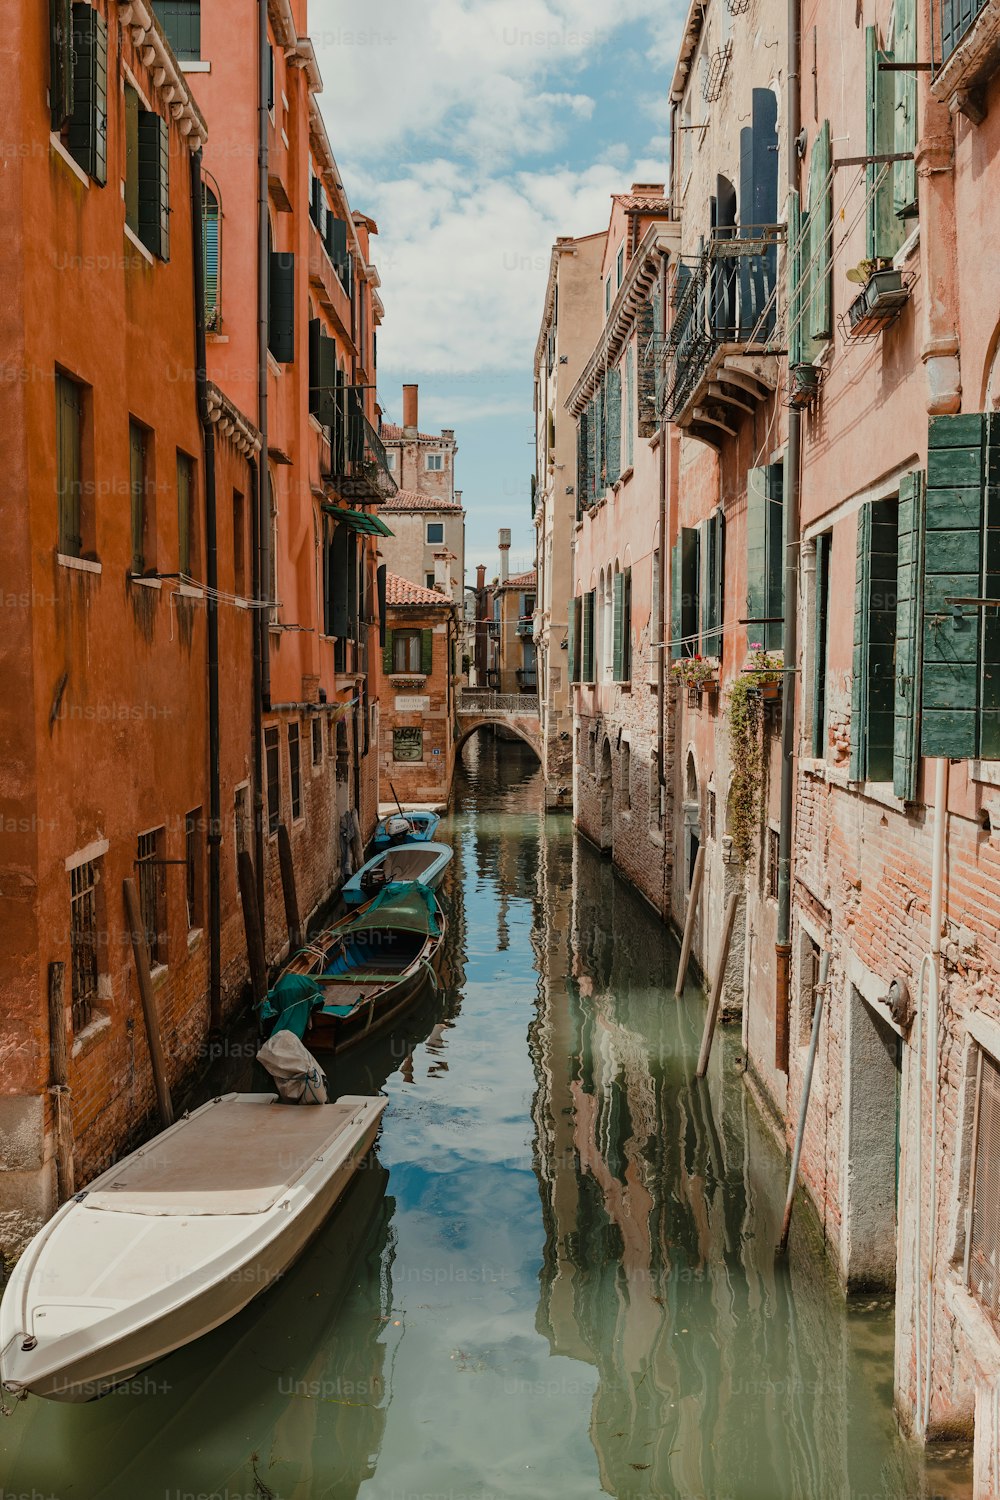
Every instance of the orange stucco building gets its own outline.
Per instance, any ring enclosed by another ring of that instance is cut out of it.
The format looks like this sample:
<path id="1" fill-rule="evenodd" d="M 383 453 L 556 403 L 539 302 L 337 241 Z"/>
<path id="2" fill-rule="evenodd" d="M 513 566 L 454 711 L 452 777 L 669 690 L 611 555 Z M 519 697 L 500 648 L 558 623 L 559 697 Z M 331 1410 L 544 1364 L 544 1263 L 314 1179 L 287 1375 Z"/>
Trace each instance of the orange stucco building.
<path id="1" fill-rule="evenodd" d="M 395 806 L 394 793 L 404 803 L 446 807 L 450 799 L 456 752 L 457 618 L 457 605 L 445 594 L 389 572 L 387 576 L 387 624 L 378 677 L 380 708 L 380 794 L 384 807 Z"/>

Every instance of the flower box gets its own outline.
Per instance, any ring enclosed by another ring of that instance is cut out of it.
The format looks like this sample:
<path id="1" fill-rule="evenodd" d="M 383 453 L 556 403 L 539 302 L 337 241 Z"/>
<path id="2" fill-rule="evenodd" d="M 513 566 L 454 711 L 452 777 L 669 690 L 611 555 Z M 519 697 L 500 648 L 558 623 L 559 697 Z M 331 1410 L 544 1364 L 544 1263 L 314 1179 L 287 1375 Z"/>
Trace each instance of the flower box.
<path id="1" fill-rule="evenodd" d="M 909 292 L 901 271 L 892 268 L 872 271 L 860 294 L 850 304 L 848 311 L 849 333 L 851 337 L 873 337 L 893 322 L 908 299 Z"/>
<path id="2" fill-rule="evenodd" d="M 795 364 L 790 367 L 787 403 L 790 407 L 796 408 L 809 407 L 819 393 L 823 372 L 821 368 L 811 364 Z"/>

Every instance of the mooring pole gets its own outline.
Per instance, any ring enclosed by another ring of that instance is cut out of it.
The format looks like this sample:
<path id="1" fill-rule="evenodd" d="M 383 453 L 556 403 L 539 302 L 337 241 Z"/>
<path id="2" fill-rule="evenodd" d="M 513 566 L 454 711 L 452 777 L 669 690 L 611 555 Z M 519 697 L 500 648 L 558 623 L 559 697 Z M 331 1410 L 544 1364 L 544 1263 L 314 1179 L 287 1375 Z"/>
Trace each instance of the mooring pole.
<path id="1" fill-rule="evenodd" d="M 248 851 L 244 850 L 239 853 L 237 863 L 238 875 L 245 930 L 253 1000 L 255 1009 L 258 1013 L 267 996 L 267 967 L 256 892 L 256 885 L 253 862 Z"/>
<path id="2" fill-rule="evenodd" d="M 302 946 L 302 939 L 291 842 L 287 827 L 283 823 L 278 826 L 277 841 L 285 911 L 289 937 L 290 953 L 295 951 Z"/>
<path id="3" fill-rule="evenodd" d="M 703 879 L 705 860 L 705 845 L 699 845 L 694 867 L 689 895 L 677 978 L 675 988 L 675 998 L 679 999 L 682 994 L 691 952 L 696 912 Z"/>
<path id="4" fill-rule="evenodd" d="M 777 1255 L 782 1256 L 786 1253 L 805 1127 L 815 1061 L 827 989 L 830 955 L 828 951 L 823 951 L 821 958 L 819 981 L 814 990 L 814 1006 L 809 1050 L 804 1077 L 798 1124 L 790 1168 L 789 1180 L 780 1239 L 777 1248 Z"/>
<path id="5" fill-rule="evenodd" d="M 74 1165 L 69 1086 L 67 1032 L 64 996 L 65 966 L 63 962 L 53 962 L 49 964 L 48 981 L 50 1054 L 50 1088 L 55 1106 L 56 1160 L 58 1203 L 66 1202 L 74 1194 Z"/>
<path id="6" fill-rule="evenodd" d="M 739 891 L 733 891 L 727 901 L 720 952 L 709 1003 L 696 1073 L 696 1078 L 703 1078 L 707 1071 L 721 1003 L 721 997 L 739 898 Z"/>
<path id="7" fill-rule="evenodd" d="M 130 877 L 123 880 L 123 893 L 144 1017 L 154 1082 L 161 1119 L 164 1126 L 169 1127 L 175 1121 L 155 999 L 152 984 L 148 951 L 135 880 Z"/>

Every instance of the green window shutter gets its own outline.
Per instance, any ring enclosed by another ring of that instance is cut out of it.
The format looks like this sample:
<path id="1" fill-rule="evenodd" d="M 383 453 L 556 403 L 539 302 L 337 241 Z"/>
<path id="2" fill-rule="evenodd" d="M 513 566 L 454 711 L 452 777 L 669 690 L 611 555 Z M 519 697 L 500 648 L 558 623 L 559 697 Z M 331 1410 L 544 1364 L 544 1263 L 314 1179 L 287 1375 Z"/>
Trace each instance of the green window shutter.
<path id="1" fill-rule="evenodd" d="M 859 782 L 865 779 L 866 752 L 865 711 L 867 699 L 868 621 L 868 603 L 870 592 L 869 561 L 870 557 L 872 508 L 867 504 L 862 506 L 858 514 L 853 658 L 851 692 L 850 753 L 849 776 L 851 781 Z"/>
<path id="2" fill-rule="evenodd" d="M 82 405 L 79 387 L 72 379 L 57 372 L 55 381 L 56 397 L 56 440 L 59 550 L 63 555 L 80 556 L 82 549 L 80 504 L 81 498 Z"/>
<path id="3" fill-rule="evenodd" d="M 280 363 L 293 363 L 295 355 L 295 257 L 293 253 L 271 251 L 269 255 L 269 318 L 268 347 L 275 360 Z"/>
<path id="4" fill-rule="evenodd" d="M 608 486 L 616 484 L 621 474 L 621 410 L 622 382 L 620 369 L 616 366 L 608 370 L 607 385 L 607 436 L 606 481 Z"/>
<path id="5" fill-rule="evenodd" d="M 812 753 L 815 758 L 824 758 L 826 753 L 827 707 L 827 649 L 828 635 L 831 534 L 825 533 L 817 538 L 816 547 L 814 633 L 812 691 Z"/>
<path id="6" fill-rule="evenodd" d="M 813 144 L 810 163 L 809 184 L 809 235 L 808 246 L 810 261 L 808 284 L 809 305 L 806 327 L 811 340 L 825 341 L 832 337 L 832 210 L 831 143 L 829 120 L 825 120 Z"/>
<path id="7" fill-rule="evenodd" d="M 169 128 L 166 121 L 158 114 L 140 109 L 138 116 L 138 237 L 150 252 L 165 261 L 169 259 L 170 242 Z"/>
<path id="8" fill-rule="evenodd" d="M 624 649 L 623 631 L 624 575 L 620 572 L 616 572 L 613 577 L 613 679 L 617 682 L 623 681 Z"/>
<path id="9" fill-rule="evenodd" d="M 756 467 L 748 470 L 746 523 L 747 533 L 747 629 L 748 641 L 766 645 L 768 628 L 763 622 L 769 615 L 769 572 L 768 568 L 769 498 L 768 468 Z"/>
<path id="10" fill-rule="evenodd" d="M 893 777 L 895 795 L 910 802 L 916 800 L 919 765 L 919 715 L 922 608 L 921 584 L 923 572 L 924 477 L 921 471 L 904 476 L 900 484 L 898 519 L 897 603 Z"/>
<path id="11" fill-rule="evenodd" d="M 632 570 L 630 566 L 624 571 L 623 594 L 623 604 L 622 649 L 623 654 L 622 681 L 631 682 L 632 672 Z"/>
<path id="12" fill-rule="evenodd" d="M 73 52 L 74 56 L 73 107 L 69 119 L 66 141 L 67 149 L 84 170 L 100 185 L 105 185 L 107 177 L 107 25 L 102 15 L 88 3 L 74 3 L 73 8 Z"/>
<path id="13" fill-rule="evenodd" d="M 590 590 L 583 598 L 582 627 L 582 680 L 586 683 L 593 683 L 594 679 L 595 656 L 594 645 L 595 607 L 595 590 Z"/>
<path id="14" fill-rule="evenodd" d="M 145 566 L 144 548 L 146 487 L 146 439 L 142 428 L 134 422 L 129 423 L 132 555 L 131 568 L 133 573 L 142 574 Z"/>
<path id="15" fill-rule="evenodd" d="M 576 512 L 579 517 L 589 502 L 588 491 L 589 411 L 585 409 L 578 418 L 577 433 L 577 501 Z"/>
<path id="16" fill-rule="evenodd" d="M 681 540 L 674 543 L 671 552 L 670 643 L 670 656 L 675 659 L 680 657 L 683 653 L 681 641 L 682 632 L 682 563 Z"/>
<path id="17" fill-rule="evenodd" d="M 217 330 L 220 323 L 221 281 L 221 218 L 218 201 L 211 189 L 203 185 L 203 237 L 204 293 L 206 326 L 209 331 Z"/>
<path id="18" fill-rule="evenodd" d="M 348 546 L 349 528 L 342 524 L 335 524 L 330 546 L 330 634 L 343 640 L 349 636 L 350 622 L 348 596 Z"/>
<path id="19" fill-rule="evenodd" d="M 922 663 L 920 750 L 927 757 L 973 758 L 981 754 L 981 719 L 983 617 L 997 612 L 948 605 L 949 597 L 985 597 L 984 586 L 995 587 L 996 573 L 984 577 L 985 481 L 994 462 L 995 420 L 980 413 L 932 418 L 929 425 L 925 506 L 923 659 Z M 995 627 L 990 619 L 990 654 L 994 656 Z"/>
<path id="20" fill-rule="evenodd" d="M 917 141 L 917 72 L 898 72 L 893 75 L 896 93 L 896 106 L 894 114 L 895 136 L 894 152 L 901 154 L 915 152 Z M 895 0 L 894 55 L 896 61 L 913 64 L 917 59 L 916 0 Z M 893 206 L 897 217 L 906 217 L 916 212 L 917 190 L 915 161 L 909 160 L 893 164 Z"/>
<path id="21" fill-rule="evenodd" d="M 568 615 L 567 644 L 568 652 L 568 677 L 571 684 L 579 681 L 577 654 L 578 633 L 578 614 L 580 607 L 579 597 L 570 600 Z"/>
<path id="22" fill-rule="evenodd" d="M 327 251 L 334 265 L 342 265 L 346 262 L 348 254 L 347 243 L 347 223 L 328 212 L 326 220 L 324 239 Z"/>
<path id="23" fill-rule="evenodd" d="M 52 130 L 59 133 L 72 116 L 74 105 L 74 72 L 73 7 L 72 0 L 49 0 L 50 44 L 50 113 Z"/>
<path id="24" fill-rule="evenodd" d="M 627 349 L 625 369 L 626 373 L 625 386 L 624 441 L 624 463 L 626 469 L 632 468 L 634 461 L 634 445 L 636 418 L 635 413 L 635 365 L 633 348 L 631 342 Z"/>
<path id="25" fill-rule="evenodd" d="M 135 234 L 139 234 L 139 120 L 140 102 L 138 92 L 127 82 L 124 88 L 125 143 L 125 211 L 127 227 Z"/>
<path id="26" fill-rule="evenodd" d="M 177 458 L 177 490 L 179 546 L 179 572 L 191 575 L 195 549 L 194 545 L 196 520 L 194 505 L 194 477 L 192 460 L 186 455 L 178 453 Z"/>
<path id="27" fill-rule="evenodd" d="M 879 50 L 875 26 L 866 29 L 867 155 L 894 154 L 896 137 L 896 73 L 879 69 L 879 63 L 893 61 L 893 55 Z M 903 242 L 904 231 L 894 209 L 893 166 L 872 162 L 866 169 L 867 213 L 867 251 L 869 258 L 893 258 Z"/>
<path id="28" fill-rule="evenodd" d="M 700 596 L 701 590 L 700 567 L 700 536 L 697 528 L 685 528 L 681 530 L 680 542 L 681 572 L 680 603 L 681 615 L 680 619 L 681 655 L 690 656 L 698 654 L 700 649 Z"/>
<path id="29" fill-rule="evenodd" d="M 154 8 L 159 22 L 176 57 L 182 61 L 198 61 L 201 55 L 201 0 L 155 0 Z"/>
<path id="30" fill-rule="evenodd" d="M 703 560 L 702 571 L 702 595 L 701 652 L 707 656 L 721 656 L 722 642 L 721 628 L 723 617 L 723 552 L 724 520 L 723 511 L 719 510 L 702 522 L 700 527 L 701 537 L 700 548 Z"/>
<path id="31" fill-rule="evenodd" d="M 791 191 L 788 200 L 788 219 L 786 265 L 788 319 L 788 360 L 792 367 L 803 363 L 804 340 L 803 335 L 802 254 L 803 222 L 798 191 Z"/>
<path id="32" fill-rule="evenodd" d="M 333 428 L 336 420 L 337 370 L 335 341 L 324 333 L 320 319 L 311 319 L 309 323 L 309 411 L 324 427 Z"/>
<path id="33" fill-rule="evenodd" d="M 421 632 L 421 672 L 426 676 L 431 674 L 433 666 L 433 630 L 424 628 Z"/>

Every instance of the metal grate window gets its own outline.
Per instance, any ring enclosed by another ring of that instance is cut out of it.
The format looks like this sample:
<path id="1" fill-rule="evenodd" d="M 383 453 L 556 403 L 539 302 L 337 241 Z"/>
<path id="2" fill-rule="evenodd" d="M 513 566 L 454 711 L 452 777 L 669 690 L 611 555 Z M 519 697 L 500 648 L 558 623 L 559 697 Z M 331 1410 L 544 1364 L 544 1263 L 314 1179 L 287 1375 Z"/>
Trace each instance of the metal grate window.
<path id="1" fill-rule="evenodd" d="M 265 746 L 268 831 L 269 835 L 276 835 L 280 820 L 280 754 L 279 731 L 275 725 L 265 730 Z"/>
<path id="2" fill-rule="evenodd" d="M 970 1290 L 994 1322 L 1000 1326 L 1000 1064 L 985 1052 L 980 1050 L 973 1135 L 973 1177 L 970 1184 L 971 1224 L 967 1248 L 967 1281 Z"/>
<path id="3" fill-rule="evenodd" d="M 779 832 L 773 828 L 769 828 L 767 834 L 767 895 L 774 900 L 778 898 L 780 845 Z"/>
<path id="4" fill-rule="evenodd" d="M 166 887 L 162 848 L 164 832 L 162 828 L 141 835 L 138 840 L 137 856 L 138 893 L 144 934 L 151 966 L 167 964 L 166 917 Z"/>
<path id="5" fill-rule="evenodd" d="M 71 959 L 72 981 L 72 1020 L 74 1033 L 78 1033 L 92 1021 L 98 990 L 98 935 L 96 890 L 99 877 L 97 863 L 92 861 L 78 866 L 70 872 L 71 882 Z"/>
<path id="6" fill-rule="evenodd" d="M 312 718 L 311 725 L 312 747 L 312 762 L 314 767 L 320 765 L 323 759 L 323 745 L 322 720 L 318 714 Z"/>
<path id="7" fill-rule="evenodd" d="M 298 724 L 289 724 L 288 729 L 288 741 L 292 819 L 297 821 L 302 815 L 300 729 Z"/>

